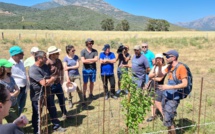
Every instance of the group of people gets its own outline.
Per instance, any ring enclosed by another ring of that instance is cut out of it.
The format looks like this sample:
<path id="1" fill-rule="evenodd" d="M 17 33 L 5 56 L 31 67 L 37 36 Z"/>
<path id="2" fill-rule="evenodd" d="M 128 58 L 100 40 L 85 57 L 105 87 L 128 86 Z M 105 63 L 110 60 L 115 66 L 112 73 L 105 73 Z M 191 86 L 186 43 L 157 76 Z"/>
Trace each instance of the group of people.
<path id="1" fill-rule="evenodd" d="M 156 116 L 155 109 L 158 109 L 163 117 L 164 125 L 168 127 L 170 133 L 175 133 L 173 120 L 180 100 L 177 93 L 177 89 L 186 87 L 187 83 L 187 77 L 186 68 L 182 65 L 176 70 L 176 77 L 183 82 L 179 84 L 175 83 L 173 79 L 172 72 L 177 64 L 179 55 L 177 51 L 171 50 L 165 53 L 153 55 L 153 52 L 148 49 L 148 44 L 144 43 L 134 46 L 134 56 L 131 57 L 128 46 L 121 46 L 121 48 L 117 50 L 117 55 L 115 56 L 114 52 L 111 52 L 111 48 L 109 44 L 105 44 L 99 56 L 97 50 L 93 48 L 94 40 L 88 38 L 85 42 L 86 47 L 81 52 L 80 59 L 75 53 L 75 47 L 71 45 L 66 46 L 66 55 L 61 62 L 59 58 L 61 49 L 51 45 L 46 52 L 41 50 L 37 47 L 32 47 L 31 52 L 32 56 L 27 59 L 23 62 L 24 51 L 18 46 L 14 46 L 9 49 L 10 56 L 10 60 L 0 59 L 1 74 L 0 75 L 0 85 L 1 89 L 0 96 L 0 122 L 4 117 L 8 123 L 16 122 L 22 119 L 22 125 L 16 125 L 17 127 L 26 125 L 26 120 L 25 116 L 20 116 L 25 106 L 27 91 L 27 86 L 30 85 L 30 97 L 32 104 L 32 125 L 34 129 L 34 134 L 38 133 L 38 117 L 39 101 L 46 90 L 47 94 L 47 108 L 53 124 L 53 130 L 61 132 L 67 131 L 66 129 L 61 127 L 57 116 L 57 112 L 54 101 L 55 94 L 58 98 L 62 114 L 62 119 L 67 119 L 67 110 L 65 106 L 65 98 L 62 86 L 65 83 L 76 83 L 77 87 L 76 90 L 80 99 L 81 106 L 85 107 L 87 99 L 86 94 L 88 82 L 89 82 L 89 99 L 93 100 L 96 98 L 93 92 L 97 71 L 96 64 L 97 60 L 101 63 L 100 72 L 106 100 L 110 97 L 116 100 L 121 91 L 120 84 L 122 77 L 122 69 L 127 70 L 131 67 L 133 80 L 137 84 L 137 88 L 144 89 L 149 82 L 154 81 L 155 91 L 155 106 L 152 106 L 152 116 L 146 121 L 150 121 L 154 120 Z M 118 77 L 118 90 L 115 92 L 115 85 L 114 64 L 118 61 L 117 75 Z M 73 108 L 72 95 L 69 91 L 66 96 L 68 96 L 69 108 Z M 83 84 L 83 90 L 81 84 L 81 77 L 79 72 L 80 60 L 83 64 L 82 74 Z M 168 75 L 168 84 L 164 84 L 165 75 Z M 5 105 L 9 107 L 9 111 L 3 112 Z M 110 84 L 110 92 L 108 89 L 108 80 Z M 166 57 L 167 65 L 165 63 L 164 56 Z M 10 100 L 10 105 L 6 104 Z M 129 60 L 131 60 L 131 64 L 129 64 Z M 127 94 L 127 90 L 123 90 Z M 25 119 L 23 124 L 23 118 Z"/>

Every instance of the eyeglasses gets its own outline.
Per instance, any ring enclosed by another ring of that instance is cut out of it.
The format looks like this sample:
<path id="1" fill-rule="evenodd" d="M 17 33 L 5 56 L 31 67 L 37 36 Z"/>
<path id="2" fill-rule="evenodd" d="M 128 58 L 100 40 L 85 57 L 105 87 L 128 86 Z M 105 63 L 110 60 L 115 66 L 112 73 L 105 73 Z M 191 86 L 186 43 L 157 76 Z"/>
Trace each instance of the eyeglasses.
<path id="1" fill-rule="evenodd" d="M 166 56 L 167 60 L 168 59 L 172 57 L 173 57 L 175 56 L 167 55 Z"/>
<path id="2" fill-rule="evenodd" d="M 139 51 L 139 49 L 134 49 L 134 51 Z"/>
<path id="3" fill-rule="evenodd" d="M 142 46 L 142 48 L 147 48 L 149 46 Z"/>

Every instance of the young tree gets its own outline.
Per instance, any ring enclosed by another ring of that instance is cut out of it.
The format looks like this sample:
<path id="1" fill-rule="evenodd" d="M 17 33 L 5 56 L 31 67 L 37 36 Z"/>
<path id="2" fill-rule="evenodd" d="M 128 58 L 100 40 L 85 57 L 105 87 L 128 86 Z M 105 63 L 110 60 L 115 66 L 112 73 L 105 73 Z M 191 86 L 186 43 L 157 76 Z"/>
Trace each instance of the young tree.
<path id="1" fill-rule="evenodd" d="M 105 19 L 103 20 L 102 20 L 101 24 L 101 28 L 105 31 L 110 31 L 114 29 L 114 21 L 111 19 Z"/>

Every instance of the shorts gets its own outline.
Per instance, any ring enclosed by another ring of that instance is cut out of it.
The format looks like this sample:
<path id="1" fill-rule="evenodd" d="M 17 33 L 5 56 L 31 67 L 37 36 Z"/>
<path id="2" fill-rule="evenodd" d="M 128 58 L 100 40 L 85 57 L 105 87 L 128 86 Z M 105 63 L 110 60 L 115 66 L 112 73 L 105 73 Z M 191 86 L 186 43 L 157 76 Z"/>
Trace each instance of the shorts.
<path id="1" fill-rule="evenodd" d="M 136 77 L 132 77 L 132 81 L 137 84 L 137 88 L 143 89 L 143 88 L 145 84 L 145 80 L 143 79 L 138 78 Z"/>
<path id="2" fill-rule="evenodd" d="M 178 104 L 181 102 L 178 100 L 166 100 L 168 99 L 164 96 L 163 95 L 162 104 L 162 108 L 164 117 L 163 122 L 164 126 L 170 127 L 170 126 L 174 125 L 174 118 L 177 114 L 177 110 Z"/>
<path id="3" fill-rule="evenodd" d="M 83 75 L 83 79 L 84 83 L 88 83 L 89 78 L 90 80 L 90 82 L 95 82 L 96 80 L 96 70 L 92 69 L 85 69 L 82 71 Z"/>
<path id="4" fill-rule="evenodd" d="M 154 98 L 155 101 L 162 102 L 163 95 L 163 91 L 158 89 L 154 90 L 156 91 L 151 91 L 150 94 L 150 96 Z M 153 89 L 154 89 L 154 88 L 153 87 Z"/>
<path id="5" fill-rule="evenodd" d="M 118 80 L 121 80 L 122 78 L 122 72 L 121 67 L 120 69 L 118 66 L 117 71 Z M 128 71 L 128 68 L 122 68 L 126 70 L 124 71 Z"/>

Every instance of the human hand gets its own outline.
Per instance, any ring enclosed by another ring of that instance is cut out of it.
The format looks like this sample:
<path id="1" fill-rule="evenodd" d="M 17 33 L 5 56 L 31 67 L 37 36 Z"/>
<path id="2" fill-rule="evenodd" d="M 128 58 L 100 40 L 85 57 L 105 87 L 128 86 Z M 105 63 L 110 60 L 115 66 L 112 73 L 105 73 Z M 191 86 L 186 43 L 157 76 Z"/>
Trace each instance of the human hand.
<path id="1" fill-rule="evenodd" d="M 158 85 L 158 88 L 161 90 L 166 90 L 171 89 L 171 86 L 169 85 Z"/>
<path id="2" fill-rule="evenodd" d="M 28 124 L 28 120 L 26 116 L 24 115 L 22 115 L 15 120 L 14 121 L 13 123 L 17 125 L 17 126 L 21 128 L 27 125 Z"/>

